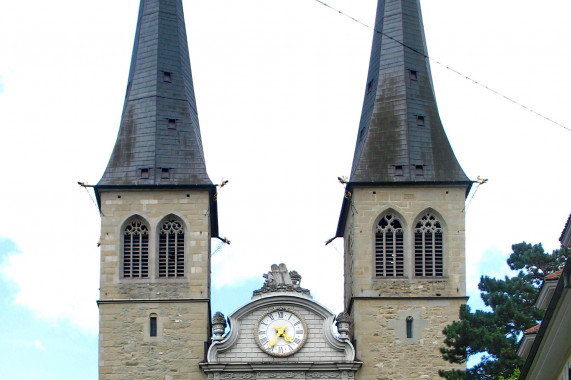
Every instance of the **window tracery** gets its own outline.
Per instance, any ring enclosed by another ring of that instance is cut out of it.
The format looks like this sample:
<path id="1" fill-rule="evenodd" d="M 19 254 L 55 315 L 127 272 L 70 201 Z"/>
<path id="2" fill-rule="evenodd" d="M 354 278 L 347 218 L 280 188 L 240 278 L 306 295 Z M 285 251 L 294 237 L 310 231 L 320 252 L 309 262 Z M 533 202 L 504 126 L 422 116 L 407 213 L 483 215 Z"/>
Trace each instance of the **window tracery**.
<path id="1" fill-rule="evenodd" d="M 420 218 L 415 227 L 415 276 L 443 276 L 443 229 L 441 223 L 435 215 L 429 211 Z"/>
<path id="2" fill-rule="evenodd" d="M 379 277 L 400 277 L 404 276 L 403 231 L 402 222 L 391 213 L 388 213 L 380 219 L 376 227 L 375 240 L 375 274 Z"/>
<path id="3" fill-rule="evenodd" d="M 148 250 L 149 234 L 148 228 L 141 219 L 135 218 L 126 225 L 123 236 L 123 278 L 144 278 L 148 277 L 148 266 L 149 254 Z"/>
<path id="4" fill-rule="evenodd" d="M 170 218 L 162 224 L 159 234 L 159 277 L 165 277 L 169 278 L 176 277 L 183 277 L 185 272 L 184 265 L 184 240 L 185 234 L 183 225 L 178 219 Z"/>

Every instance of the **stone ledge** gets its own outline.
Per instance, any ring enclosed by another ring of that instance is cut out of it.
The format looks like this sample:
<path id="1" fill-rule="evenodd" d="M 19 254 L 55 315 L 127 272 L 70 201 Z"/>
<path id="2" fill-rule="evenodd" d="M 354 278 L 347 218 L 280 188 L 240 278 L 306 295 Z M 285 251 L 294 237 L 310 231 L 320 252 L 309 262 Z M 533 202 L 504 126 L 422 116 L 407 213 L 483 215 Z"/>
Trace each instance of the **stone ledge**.
<path id="1" fill-rule="evenodd" d="M 198 302 L 210 302 L 210 299 L 206 298 L 180 298 L 178 299 L 118 299 L 100 300 L 96 301 L 97 305 L 106 304 L 111 304 L 132 303 L 175 303 Z"/>

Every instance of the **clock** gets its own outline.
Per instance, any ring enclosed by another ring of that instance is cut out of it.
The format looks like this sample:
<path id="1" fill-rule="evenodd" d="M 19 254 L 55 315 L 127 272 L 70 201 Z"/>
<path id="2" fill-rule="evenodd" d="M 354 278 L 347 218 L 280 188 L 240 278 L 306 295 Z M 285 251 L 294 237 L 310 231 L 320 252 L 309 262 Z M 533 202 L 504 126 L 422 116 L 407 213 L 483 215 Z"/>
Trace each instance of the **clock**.
<path id="1" fill-rule="evenodd" d="M 262 315 L 259 319 L 256 325 L 254 333 L 257 343 L 262 350 L 270 355 L 278 357 L 284 357 L 292 355 L 301 349 L 307 338 L 307 326 L 304 320 L 298 315 L 290 310 L 283 308 L 279 308 Z"/>

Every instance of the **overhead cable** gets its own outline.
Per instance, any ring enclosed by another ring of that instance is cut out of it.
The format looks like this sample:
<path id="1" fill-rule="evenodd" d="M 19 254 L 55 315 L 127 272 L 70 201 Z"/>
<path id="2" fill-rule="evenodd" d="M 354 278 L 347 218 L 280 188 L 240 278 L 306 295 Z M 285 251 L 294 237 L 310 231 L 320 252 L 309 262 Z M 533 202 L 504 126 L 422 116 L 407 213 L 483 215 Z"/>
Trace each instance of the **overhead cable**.
<path id="1" fill-rule="evenodd" d="M 463 74 L 457 70 L 448 66 L 420 51 L 389 35 L 374 28 L 330 5 L 320 0 L 314 0 L 317 2 L 333 10 L 359 24 L 374 31 L 374 32 L 382 35 L 410 50 L 432 61 L 450 71 L 497 95 L 502 97 L 506 100 L 513 103 L 538 116 L 570 132 L 571 132 L 571 129 L 560 123 L 513 99 L 468 76 Z"/>

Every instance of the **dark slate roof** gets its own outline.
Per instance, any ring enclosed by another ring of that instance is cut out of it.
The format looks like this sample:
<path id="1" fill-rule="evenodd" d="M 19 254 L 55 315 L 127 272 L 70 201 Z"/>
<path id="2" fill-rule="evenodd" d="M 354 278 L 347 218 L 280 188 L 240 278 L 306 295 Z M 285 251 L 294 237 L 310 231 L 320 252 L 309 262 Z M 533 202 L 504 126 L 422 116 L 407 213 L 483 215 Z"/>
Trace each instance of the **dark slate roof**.
<path id="1" fill-rule="evenodd" d="M 188 48 L 182 3 L 182 0 L 141 0 L 130 70 L 120 127 L 114 149 L 104 175 L 97 186 L 212 185 L 207 174 L 201 139 Z"/>
<path id="2" fill-rule="evenodd" d="M 373 42 L 365 96 L 350 179 L 351 183 L 448 182 L 469 182 L 453 152 L 441 123 L 437 108 L 433 87 L 425 39 L 419 0 L 379 0 L 378 4 Z M 394 40 L 402 42 L 411 48 L 405 47 Z"/>

